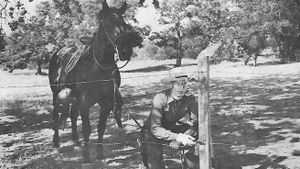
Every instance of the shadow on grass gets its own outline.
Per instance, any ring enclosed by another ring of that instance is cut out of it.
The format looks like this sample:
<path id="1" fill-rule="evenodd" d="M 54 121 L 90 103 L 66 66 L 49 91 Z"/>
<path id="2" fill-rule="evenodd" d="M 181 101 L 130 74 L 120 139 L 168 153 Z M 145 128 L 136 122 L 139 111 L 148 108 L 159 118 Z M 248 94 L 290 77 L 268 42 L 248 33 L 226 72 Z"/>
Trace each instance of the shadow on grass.
<path id="1" fill-rule="evenodd" d="M 261 147 L 270 147 L 285 141 L 287 142 L 296 135 L 294 131 L 299 127 L 298 122 L 300 122 L 300 113 L 299 115 L 300 106 L 299 102 L 300 98 L 300 86 L 297 84 L 299 77 L 279 76 L 274 75 L 274 77 L 263 77 L 254 79 L 246 80 L 237 79 L 232 81 L 221 79 L 213 79 L 211 84 L 215 87 L 211 89 L 211 94 L 212 126 L 213 142 L 220 143 L 224 143 L 224 145 L 220 144 L 215 144 L 215 155 L 222 168 L 230 168 L 233 163 L 236 166 L 250 166 L 259 165 L 258 169 L 266 168 L 267 165 L 277 168 L 286 168 L 278 163 L 287 159 L 280 156 L 275 157 L 277 152 L 267 152 L 268 148 L 264 154 L 260 149 Z M 270 153 L 275 153 L 273 160 L 270 160 Z M 285 154 L 291 158 L 292 154 Z"/>
<path id="2" fill-rule="evenodd" d="M 0 115 L 1 118 L 0 123 L 0 134 L 16 133 L 42 129 L 45 128 L 50 128 L 51 126 L 51 113 L 50 100 L 33 101 L 23 100 L 15 100 L 11 101 L 2 101 L 1 105 L 4 107 L 3 110 Z"/>
<path id="3" fill-rule="evenodd" d="M 174 66 L 173 64 L 164 64 L 166 65 L 161 65 L 148 67 L 144 68 L 136 69 L 121 71 L 121 72 L 126 73 L 132 73 L 141 72 L 139 73 L 153 72 L 164 71 L 169 70 L 175 67 Z M 190 66 L 194 65 L 198 65 L 196 64 L 182 64 L 181 68 L 182 67 Z"/>
<path id="4" fill-rule="evenodd" d="M 274 65 L 278 65 L 285 64 L 283 62 L 279 61 L 269 61 L 261 63 L 258 62 L 256 66 L 263 66 Z M 254 63 L 251 62 L 251 63 L 246 64 L 249 66 L 254 66 Z"/>
<path id="5" fill-rule="evenodd" d="M 243 167 L 262 169 L 270 167 L 277 168 L 287 168 L 281 163 L 298 157 L 297 150 L 292 148 L 290 152 L 284 153 L 278 151 L 276 145 L 279 147 L 287 143 L 296 143 L 300 141 L 296 137 L 300 133 L 299 129 L 300 119 L 300 103 L 299 105 L 300 96 L 299 75 L 295 76 L 282 75 L 262 76 L 255 79 L 223 78 L 216 78 L 211 80 L 211 125 L 213 140 L 214 153 L 217 163 L 219 169 L 233 169 Z M 121 143 L 118 145 L 104 145 L 104 153 L 107 162 L 111 167 L 116 169 L 129 168 L 140 168 L 141 164 L 141 158 L 136 140 L 139 136 L 140 130 L 128 115 L 128 111 L 140 122 L 146 120 L 151 108 L 151 100 L 156 93 L 164 89 L 159 83 L 152 83 L 137 89 L 134 84 L 121 87 L 124 98 L 124 110 L 122 116 L 124 129 L 118 129 L 111 117 L 108 121 L 104 141 L 106 143 Z M 76 153 L 73 146 L 64 146 L 60 155 L 64 158 L 55 157 L 53 166 L 63 166 L 63 168 L 80 168 L 81 160 Z M 25 127 L 34 124 L 38 124 L 44 121 L 51 120 L 49 115 L 37 117 L 37 115 L 31 116 L 29 111 L 23 115 L 15 112 L 13 113 L 6 112 L 5 115 L 14 116 L 21 121 L 29 117 L 35 119 L 25 123 Z M 165 158 L 166 164 L 172 168 L 181 168 L 177 151 L 166 148 Z M 96 142 L 97 138 L 97 119 L 91 121 L 93 131 L 91 141 Z M 64 143 L 71 140 L 70 132 L 65 132 L 61 137 L 61 142 Z M 90 118 L 97 118 L 99 108 L 96 107 Z M 195 83 L 191 88 L 195 94 L 197 90 Z M 33 128 L 36 129 L 47 128 L 47 125 Z M 81 126 L 79 125 L 79 133 L 81 133 Z M 54 159 L 49 159 L 49 163 Z M 14 130 L 20 132 L 23 130 Z"/>
<path id="6" fill-rule="evenodd" d="M 284 143 L 289 141 L 297 135 L 300 119 L 300 106 L 299 102 L 300 98 L 300 86 L 297 84 L 299 77 L 291 77 L 287 75 L 273 75 L 275 76 L 261 77 L 254 79 L 212 79 L 211 98 L 211 105 L 212 119 L 211 124 L 213 139 L 214 153 L 219 169 L 232 169 L 246 166 L 261 169 L 270 167 L 281 168 L 286 168 L 286 165 L 279 164 L 294 157 L 293 150 L 289 153 L 282 155 L 278 152 L 267 152 L 272 149 L 272 145 L 284 146 Z M 151 107 L 151 100 L 154 95 L 163 88 L 157 84 L 153 84 L 138 90 L 145 90 L 148 94 L 130 96 L 130 94 L 138 92 L 128 85 L 123 91 L 126 92 L 126 104 L 136 107 L 132 109 L 137 110 L 135 115 L 138 120 L 144 120 L 148 117 L 140 114 L 144 111 L 148 111 Z M 135 154 L 126 158 L 128 161 L 135 160 L 141 161 L 141 157 L 137 157 L 138 146 L 130 145 L 137 150 L 131 150 L 123 154 Z M 127 136 L 125 140 L 132 140 L 132 137 L 137 138 L 139 130 L 136 128 L 137 131 L 133 130 Z M 166 158 L 172 158 L 175 152 L 166 154 Z M 123 159 L 124 163 L 120 168 L 126 167 L 126 160 Z M 117 136 L 111 140 L 121 140 Z M 192 86 L 194 93 L 197 86 Z M 180 164 L 176 162 L 177 167 L 180 168 Z M 144 104 L 138 102 L 143 100 Z M 265 152 L 260 150 L 266 148 Z M 171 161 L 170 165 L 174 165 Z"/>

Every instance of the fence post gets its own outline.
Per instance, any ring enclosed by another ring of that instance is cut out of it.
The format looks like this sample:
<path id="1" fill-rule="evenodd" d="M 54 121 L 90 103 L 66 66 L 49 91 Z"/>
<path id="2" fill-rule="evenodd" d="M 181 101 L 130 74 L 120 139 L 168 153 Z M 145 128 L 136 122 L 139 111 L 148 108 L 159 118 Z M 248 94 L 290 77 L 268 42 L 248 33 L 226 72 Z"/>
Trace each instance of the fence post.
<path id="1" fill-rule="evenodd" d="M 210 141 L 211 143 L 210 136 L 210 120 L 209 99 L 209 57 L 206 55 L 199 55 L 197 59 L 198 61 L 198 83 L 199 81 L 198 88 L 198 128 L 199 134 L 198 138 L 199 142 L 198 141 L 199 147 L 199 169 L 211 169 L 211 161 L 210 156 L 211 150 Z"/>

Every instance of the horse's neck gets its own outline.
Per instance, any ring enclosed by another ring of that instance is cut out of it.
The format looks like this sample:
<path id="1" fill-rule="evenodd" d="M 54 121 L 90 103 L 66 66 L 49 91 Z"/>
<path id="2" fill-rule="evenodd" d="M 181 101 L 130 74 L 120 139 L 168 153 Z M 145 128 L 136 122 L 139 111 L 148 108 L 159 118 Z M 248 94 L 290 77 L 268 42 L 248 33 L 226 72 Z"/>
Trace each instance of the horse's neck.
<path id="1" fill-rule="evenodd" d="M 93 50 L 93 54 L 95 58 L 99 61 L 100 61 L 105 64 L 113 64 L 114 60 L 114 50 L 111 44 L 110 44 L 105 32 L 103 28 L 104 27 L 99 27 L 99 29 L 96 34 L 94 39 Z"/>

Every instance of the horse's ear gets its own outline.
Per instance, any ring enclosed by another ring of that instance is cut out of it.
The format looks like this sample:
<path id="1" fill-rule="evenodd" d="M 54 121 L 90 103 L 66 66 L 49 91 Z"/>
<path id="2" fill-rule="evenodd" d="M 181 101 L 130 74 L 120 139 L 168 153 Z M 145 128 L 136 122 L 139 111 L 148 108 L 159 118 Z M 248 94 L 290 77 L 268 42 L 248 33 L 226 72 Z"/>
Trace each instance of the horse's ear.
<path id="1" fill-rule="evenodd" d="M 122 14 L 124 14 L 127 8 L 127 5 L 126 0 L 120 9 L 119 8 L 119 13 Z"/>
<path id="2" fill-rule="evenodd" d="M 104 0 L 102 3 L 102 11 L 105 11 L 109 9 L 109 7 L 106 1 L 107 0 Z"/>

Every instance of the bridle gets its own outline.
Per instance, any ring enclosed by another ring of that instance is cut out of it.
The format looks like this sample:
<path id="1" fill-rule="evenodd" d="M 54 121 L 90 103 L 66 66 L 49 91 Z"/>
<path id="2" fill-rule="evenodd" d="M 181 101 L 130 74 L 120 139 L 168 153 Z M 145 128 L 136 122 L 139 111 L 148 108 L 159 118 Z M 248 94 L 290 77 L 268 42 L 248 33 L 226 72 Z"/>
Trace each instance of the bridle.
<path id="1" fill-rule="evenodd" d="M 109 35 L 105 29 L 104 21 L 102 19 L 100 22 L 103 28 L 103 30 L 109 42 L 112 46 L 114 50 L 114 61 L 115 63 L 120 60 L 120 57 L 118 47 L 115 43 L 116 42 L 125 34 L 123 33 L 122 33 L 115 38 L 115 40 L 112 39 Z M 98 66 L 103 69 L 107 69 L 106 70 L 114 68 L 115 66 L 114 64 L 111 66 L 105 66 L 100 63 L 95 56 L 95 44 L 94 42 L 93 50 L 93 54 L 92 54 L 95 61 Z M 126 63 L 122 66 L 121 67 L 117 67 L 115 68 L 120 69 L 124 67 L 128 64 L 130 60 L 128 59 Z"/>

